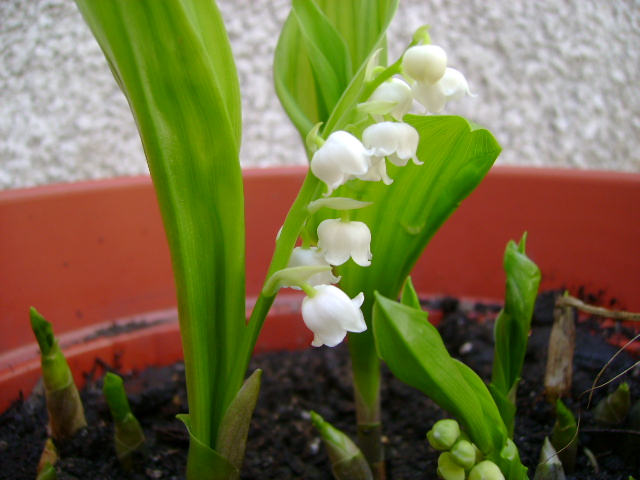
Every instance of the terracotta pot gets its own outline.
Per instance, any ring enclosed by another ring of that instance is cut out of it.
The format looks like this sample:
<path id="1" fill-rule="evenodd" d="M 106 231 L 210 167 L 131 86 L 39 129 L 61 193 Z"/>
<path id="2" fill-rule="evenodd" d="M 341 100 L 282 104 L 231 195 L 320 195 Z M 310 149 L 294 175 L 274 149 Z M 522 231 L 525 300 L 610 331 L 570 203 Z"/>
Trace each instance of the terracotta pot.
<path id="1" fill-rule="evenodd" d="M 29 325 L 28 310 L 32 304 L 51 320 L 78 378 L 95 367 L 96 358 L 125 369 L 168 364 L 182 358 L 175 308 L 175 294 L 168 251 L 150 178 L 136 177 L 0 192 L 0 412 L 21 394 L 28 395 L 40 375 L 37 348 Z M 640 311 L 640 294 L 637 274 L 640 270 L 640 174 L 503 167 L 496 167 L 434 238 L 412 275 L 419 294 L 443 294 L 497 300 L 503 297 L 502 255 L 507 241 L 529 231 L 528 253 L 543 271 L 542 288 L 602 290 L 617 299 L 619 308 Z M 303 179 L 305 168 L 245 170 L 247 241 L 247 292 L 249 299 L 258 295 L 271 255 L 274 238 Z M 295 294 L 281 294 L 261 334 L 257 350 L 306 348 L 312 339 L 297 313 L 301 297 Z"/>

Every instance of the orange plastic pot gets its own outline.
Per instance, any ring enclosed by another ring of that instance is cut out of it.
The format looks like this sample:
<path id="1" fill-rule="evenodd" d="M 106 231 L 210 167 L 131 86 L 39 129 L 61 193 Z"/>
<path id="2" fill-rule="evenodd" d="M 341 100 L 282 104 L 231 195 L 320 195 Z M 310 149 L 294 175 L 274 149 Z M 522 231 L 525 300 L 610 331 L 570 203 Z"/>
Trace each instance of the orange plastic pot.
<path id="1" fill-rule="evenodd" d="M 168 250 L 150 178 L 135 177 L 0 192 L 0 412 L 21 394 L 28 395 L 39 377 L 39 358 L 28 320 L 28 308 L 33 305 L 52 321 L 78 380 L 96 366 L 96 359 L 127 370 L 171 363 L 182 357 L 175 307 L 175 295 Z M 640 270 L 640 174 L 503 167 L 496 167 L 435 236 L 412 275 L 420 294 L 444 294 L 496 300 L 503 297 L 502 253 L 508 239 L 518 239 L 525 230 L 529 232 L 527 251 L 543 271 L 542 288 L 605 290 L 623 308 L 640 311 L 640 292 L 637 274 Z M 274 239 L 304 177 L 305 168 L 245 170 L 247 241 L 247 294 L 250 299 L 258 294 L 270 259 Z M 281 294 L 264 327 L 257 350 L 306 348 L 312 337 L 299 318 L 300 295 Z"/>

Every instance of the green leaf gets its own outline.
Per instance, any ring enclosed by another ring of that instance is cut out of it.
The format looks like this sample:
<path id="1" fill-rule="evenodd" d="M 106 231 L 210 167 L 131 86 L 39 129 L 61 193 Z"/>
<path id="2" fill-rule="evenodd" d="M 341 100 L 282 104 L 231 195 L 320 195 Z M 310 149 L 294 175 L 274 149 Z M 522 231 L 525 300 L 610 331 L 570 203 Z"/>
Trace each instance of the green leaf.
<path id="1" fill-rule="evenodd" d="M 77 0 L 80 11 L 100 44 L 115 78 L 127 98 L 139 130 L 155 188 L 169 244 L 176 283 L 181 332 L 185 357 L 192 434 L 203 444 L 209 446 L 214 444 L 222 417 L 241 386 L 244 374 L 235 356 L 243 356 L 240 347 L 245 325 L 245 307 L 243 189 L 239 157 L 241 130 L 241 114 L 238 80 L 230 46 L 219 10 L 212 0 L 110 1 Z"/>
<path id="2" fill-rule="evenodd" d="M 285 110 L 304 139 L 316 123 L 327 121 L 330 116 L 334 119 L 330 128 L 325 127 L 325 134 L 331 133 L 336 120 L 355 105 L 357 93 L 361 90 L 367 58 L 380 46 L 384 45 L 385 32 L 397 8 L 398 0 L 352 0 L 348 2 L 333 0 L 294 0 L 292 11 L 285 23 L 276 48 L 274 64 L 274 76 L 276 91 Z M 346 102 L 344 96 L 350 97 Z"/>
<path id="3" fill-rule="evenodd" d="M 422 309 L 418 295 L 414 287 L 412 282 L 411 277 L 407 277 L 405 284 L 402 290 L 401 299 L 400 301 L 402 304 L 415 309 Z"/>
<path id="4" fill-rule="evenodd" d="M 309 59 L 319 97 L 326 112 L 331 112 L 351 78 L 351 61 L 346 45 L 339 32 L 337 32 L 323 12 L 313 1 L 305 0 L 293 0 L 293 13 L 297 21 L 304 46 L 309 53 Z"/>
<path id="5" fill-rule="evenodd" d="M 376 346 L 379 355 L 387 364 L 392 373 L 403 382 L 420 390 L 436 402 L 439 406 L 453 415 L 463 427 L 471 440 L 487 458 L 499 465 L 509 480 L 526 479 L 526 469 L 521 463 L 516 449 L 508 456 L 504 455 L 508 440 L 507 431 L 497 407 L 485 384 L 475 372 L 449 355 L 436 328 L 427 321 L 427 312 L 387 299 L 376 292 L 373 313 L 373 327 Z"/>
<path id="6" fill-rule="evenodd" d="M 409 115 L 404 119 L 418 130 L 421 137 L 416 156 L 425 164 L 418 166 L 411 164 L 401 168 L 388 164 L 388 171 L 395 180 L 389 187 L 381 182 L 368 182 L 353 180 L 337 190 L 334 196 L 349 197 L 357 200 L 374 202 L 371 207 L 350 212 L 350 218 L 367 224 L 371 230 L 373 259 L 370 267 L 362 268 L 350 261 L 338 269 L 343 276 L 341 287 L 350 293 L 363 291 L 369 298 L 376 289 L 389 298 L 395 298 L 416 261 L 436 231 L 483 179 L 500 152 L 500 147 L 490 133 L 484 129 L 471 130 L 469 123 L 461 117 L 432 116 L 424 117 Z M 330 216 L 330 212 L 318 211 L 307 225 L 316 225 Z"/>
<path id="7" fill-rule="evenodd" d="M 504 398 L 496 402 L 503 403 L 506 399 L 515 405 L 515 393 L 520 377 L 527 345 L 533 311 L 541 276 L 539 268 L 525 254 L 526 232 L 518 245 L 511 240 L 506 247 L 504 258 L 504 268 L 507 276 L 505 300 L 505 306 L 498 316 L 494 327 L 495 347 L 492 380 L 492 392 Z M 505 408 L 504 411 L 507 416 L 503 417 L 510 431 L 513 431 L 513 418 Z"/>
<path id="8" fill-rule="evenodd" d="M 420 390 L 431 398 L 442 408 L 450 412 L 466 430 L 472 440 L 484 454 L 501 449 L 502 442 L 494 442 L 489 431 L 489 425 L 485 424 L 482 405 L 478 400 L 474 385 L 469 384 L 454 360 L 448 353 L 436 328 L 428 322 L 426 312 L 403 305 L 386 298 L 376 292 L 373 313 L 373 327 L 375 342 L 378 354 L 387 364 L 392 373 L 400 380 Z"/>

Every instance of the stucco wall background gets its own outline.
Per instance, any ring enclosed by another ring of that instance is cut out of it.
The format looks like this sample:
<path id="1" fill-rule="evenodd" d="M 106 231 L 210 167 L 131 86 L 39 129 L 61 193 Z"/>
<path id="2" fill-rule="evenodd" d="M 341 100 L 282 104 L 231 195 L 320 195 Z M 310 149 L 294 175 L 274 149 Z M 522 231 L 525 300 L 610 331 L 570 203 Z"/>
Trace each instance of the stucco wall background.
<path id="1" fill-rule="evenodd" d="M 491 129 L 504 148 L 499 164 L 640 171 L 640 30 L 640 0 L 403 0 L 389 34 L 391 58 L 395 59 L 418 26 L 424 23 L 432 25 L 431 38 L 448 52 L 450 65 L 464 72 L 476 97 L 448 105 L 445 113 L 463 115 Z M 147 171 L 144 156 L 128 106 L 117 86 L 96 43 L 71 0 L 0 0 L 0 188 L 13 188 L 52 183 L 139 174 Z M 306 163 L 299 139 L 282 110 L 273 89 L 271 67 L 277 36 L 289 9 L 289 0 L 219 0 L 236 56 L 243 97 L 243 166 L 262 167 Z"/>

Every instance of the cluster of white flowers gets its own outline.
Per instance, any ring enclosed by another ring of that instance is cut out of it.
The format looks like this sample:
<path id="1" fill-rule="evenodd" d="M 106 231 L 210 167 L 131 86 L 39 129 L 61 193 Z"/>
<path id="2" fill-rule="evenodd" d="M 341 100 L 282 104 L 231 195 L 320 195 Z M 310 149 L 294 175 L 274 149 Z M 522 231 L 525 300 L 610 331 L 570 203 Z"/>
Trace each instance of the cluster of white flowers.
<path id="1" fill-rule="evenodd" d="M 364 332 L 367 327 L 360 307 L 365 299 L 361 292 L 352 300 L 343 291 L 332 285 L 341 279 L 328 271 L 310 276 L 305 289 L 308 295 L 303 301 L 302 308 L 303 319 L 308 328 L 314 332 L 313 346 L 326 345 L 332 347 L 342 342 L 348 332 Z M 296 247 L 291 256 L 288 267 L 309 266 L 335 266 L 342 265 L 351 258 L 360 266 L 369 266 L 372 255 L 370 249 L 371 236 L 369 228 L 363 222 L 334 219 L 326 219 L 318 227 L 318 247 Z"/>
<path id="2" fill-rule="evenodd" d="M 470 93 L 465 77 L 456 70 L 447 67 L 447 56 L 442 48 L 432 45 L 420 45 L 409 48 L 404 54 L 402 64 L 404 75 L 411 83 L 399 78 L 393 78 L 383 83 L 375 90 L 366 103 L 376 122 L 362 132 L 362 141 L 347 131 L 334 131 L 313 155 L 310 166 L 311 172 L 327 186 L 326 197 L 350 180 L 377 181 L 390 185 L 393 181 L 387 174 L 385 158 L 398 167 L 405 167 L 411 159 L 417 165 L 422 165 L 417 156 L 419 134 L 413 126 L 401 121 L 411 109 L 415 99 L 424 106 L 427 112 L 440 113 L 448 101 L 458 99 Z M 365 299 L 361 292 L 352 300 L 340 289 L 332 285 L 341 279 L 328 271 L 313 275 L 302 287 L 308 295 L 302 303 L 303 322 L 314 332 L 313 346 L 335 346 L 343 340 L 347 332 L 363 332 L 367 327 L 360 307 Z M 351 258 L 356 264 L 365 267 L 370 265 L 372 256 L 370 249 L 371 234 L 366 224 L 342 218 L 324 220 L 317 228 L 318 242 L 317 247 L 298 247 L 294 249 L 288 267 L 313 266 L 340 266 Z"/>

